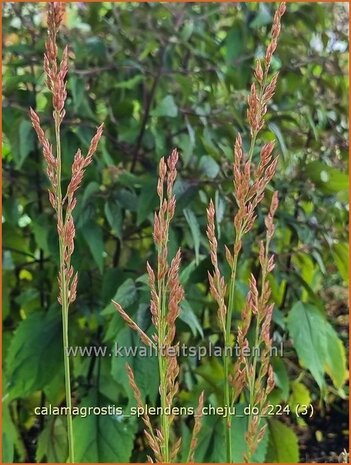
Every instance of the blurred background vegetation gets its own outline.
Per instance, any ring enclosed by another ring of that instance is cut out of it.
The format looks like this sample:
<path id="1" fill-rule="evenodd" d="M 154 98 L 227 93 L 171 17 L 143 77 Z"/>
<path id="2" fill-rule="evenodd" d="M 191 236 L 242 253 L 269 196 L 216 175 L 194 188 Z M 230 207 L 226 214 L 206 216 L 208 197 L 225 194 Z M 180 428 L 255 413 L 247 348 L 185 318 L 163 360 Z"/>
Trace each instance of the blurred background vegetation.
<path id="1" fill-rule="evenodd" d="M 267 40 L 275 4 L 256 3 L 190 4 L 70 3 L 61 40 L 70 47 L 67 113 L 63 126 L 64 180 L 69 178 L 70 165 L 78 145 L 85 151 L 95 127 L 105 120 L 104 139 L 81 188 L 76 212 L 77 238 L 73 264 L 80 274 L 78 298 L 70 313 L 70 341 L 72 345 L 137 345 L 138 340 L 109 305 L 114 296 L 146 330 L 150 325 L 145 269 L 146 260 L 153 261 L 152 223 L 156 200 L 157 161 L 177 146 L 182 154 L 177 185 L 177 214 L 171 230 L 170 252 L 183 247 L 182 279 L 187 296 L 179 323 L 178 339 L 189 344 L 220 344 L 216 319 L 216 308 L 209 295 L 207 272 L 210 267 L 205 211 L 210 197 L 215 200 L 221 244 L 231 243 L 233 237 L 231 220 L 234 207 L 231 180 L 232 143 L 239 130 L 247 141 L 246 103 L 255 57 L 261 56 Z M 283 342 L 285 357 L 273 359 L 276 381 L 271 403 L 291 405 L 292 413 L 269 420 L 268 432 L 255 457 L 256 461 L 297 462 L 334 462 L 347 445 L 348 413 L 346 378 L 348 251 L 348 29 L 348 5 L 344 3 L 291 3 L 283 19 L 282 36 L 272 67 L 280 72 L 278 88 L 269 111 L 267 129 L 261 134 L 261 142 L 276 138 L 281 159 L 272 187 L 279 191 L 278 227 L 273 247 L 278 261 L 271 280 L 275 305 L 273 332 L 276 346 Z M 3 321 L 3 350 L 5 366 L 3 380 L 3 462 L 66 461 L 65 418 L 34 416 L 34 406 L 64 403 L 64 393 L 60 314 L 56 298 L 58 253 L 55 222 L 48 198 L 42 156 L 28 117 L 30 105 L 38 111 L 47 130 L 52 133 L 50 101 L 44 82 L 42 63 L 46 35 L 44 3 L 5 3 L 3 7 Z M 135 418 L 93 417 L 74 419 L 78 462 L 144 462 L 147 452 L 141 424 Z M 86 405 L 131 405 L 133 401 L 124 370 L 125 358 L 73 358 L 74 403 Z M 222 368 L 218 359 L 195 360 L 182 358 L 180 405 L 194 405 L 200 391 L 205 388 L 207 402 L 220 405 Z M 245 296 L 249 271 L 257 269 L 257 244 L 263 233 L 264 208 L 259 213 L 257 228 L 246 241 L 240 267 L 235 317 L 238 321 Z M 196 461 L 223 462 L 222 422 L 214 416 L 205 419 Z M 158 381 L 153 359 L 131 359 L 144 397 L 151 404 L 157 403 Z M 240 461 L 245 421 L 235 421 L 236 460 Z M 175 424 L 187 444 L 192 418 L 178 418 Z M 313 418 L 296 417 L 295 405 L 313 403 Z"/>

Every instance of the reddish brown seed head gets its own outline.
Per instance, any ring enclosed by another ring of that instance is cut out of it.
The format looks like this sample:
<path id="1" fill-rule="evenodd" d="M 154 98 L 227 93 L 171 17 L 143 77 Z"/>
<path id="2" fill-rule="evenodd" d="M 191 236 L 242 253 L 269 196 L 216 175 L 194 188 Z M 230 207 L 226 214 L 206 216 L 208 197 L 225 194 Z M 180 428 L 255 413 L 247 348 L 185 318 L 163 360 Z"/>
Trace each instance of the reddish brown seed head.
<path id="1" fill-rule="evenodd" d="M 86 167 L 91 163 L 93 156 L 96 151 L 99 142 L 102 136 L 104 127 L 104 123 L 103 123 L 97 128 L 96 132 L 91 141 L 87 155 L 85 159 L 85 163 L 84 166 Z"/>
<path id="2" fill-rule="evenodd" d="M 56 34 L 60 27 L 62 23 L 64 17 L 65 9 L 65 3 L 63 2 L 52 2 L 48 4 L 48 10 L 47 17 L 48 29 L 50 34 Z"/>
<path id="3" fill-rule="evenodd" d="M 258 60 L 256 62 L 255 72 L 255 76 L 257 80 L 261 85 L 263 81 L 263 71 L 262 67 L 261 62 L 262 61 Z"/>

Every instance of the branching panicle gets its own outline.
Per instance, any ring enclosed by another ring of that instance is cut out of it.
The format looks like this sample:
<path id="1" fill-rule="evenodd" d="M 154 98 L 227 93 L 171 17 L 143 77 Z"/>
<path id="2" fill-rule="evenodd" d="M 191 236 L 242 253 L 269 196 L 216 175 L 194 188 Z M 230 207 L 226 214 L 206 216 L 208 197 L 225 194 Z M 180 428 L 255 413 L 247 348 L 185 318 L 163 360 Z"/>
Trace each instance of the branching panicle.
<path id="1" fill-rule="evenodd" d="M 211 261 L 213 266 L 213 272 L 209 274 L 210 293 L 218 305 L 218 322 L 223 334 L 225 348 L 233 345 L 232 334 L 232 315 L 235 299 L 235 286 L 238 262 L 244 236 L 252 230 L 256 219 L 256 210 L 263 199 L 266 188 L 276 172 L 278 157 L 273 156 L 274 142 L 267 143 L 261 147 L 258 164 L 252 162 L 258 134 L 263 127 L 268 105 L 276 89 L 278 73 L 269 76 L 272 57 L 276 49 L 280 32 L 280 20 L 285 11 L 285 3 L 281 3 L 274 16 L 270 40 L 263 60 L 255 61 L 254 80 L 249 91 L 247 115 L 251 139 L 248 154 L 244 151 L 242 137 L 238 133 L 234 146 L 233 177 L 233 191 L 237 207 L 233 220 L 235 237 L 232 251 L 225 247 L 225 256 L 231 269 L 230 282 L 226 285 L 218 266 L 217 249 L 217 241 L 215 231 L 215 212 L 213 202 L 210 202 L 207 212 L 208 221 L 207 234 L 209 241 Z M 269 212 L 265 220 L 266 231 L 266 241 L 260 245 L 259 258 L 262 276 L 260 291 L 255 278 L 251 276 L 246 304 L 243 309 L 241 325 L 238 329 L 237 340 L 241 350 L 233 368 L 226 350 L 224 358 L 224 404 L 229 406 L 236 402 L 244 389 L 248 390 L 251 407 L 258 406 L 264 410 L 269 392 L 273 389 L 274 383 L 273 372 L 269 364 L 270 358 L 269 351 L 271 347 L 270 328 L 273 306 L 269 304 L 270 289 L 267 277 L 274 267 L 274 257 L 269 255 L 269 245 L 274 233 L 273 218 L 278 205 L 278 195 L 274 192 Z M 259 429 L 260 417 L 251 415 L 246 436 L 247 448 L 245 460 L 249 461 L 264 433 L 264 428 Z M 255 356 L 248 358 L 244 356 L 244 348 L 249 347 L 247 335 L 252 324 L 256 325 L 255 347 L 262 348 L 260 360 Z M 226 421 L 226 461 L 231 463 L 233 459 L 231 427 L 231 421 L 229 417 Z"/>
<path id="2" fill-rule="evenodd" d="M 195 412 L 195 421 L 192 434 L 190 445 L 188 458 L 187 462 L 191 462 L 190 463 L 194 462 L 194 458 L 196 449 L 198 444 L 199 435 L 201 430 L 202 416 L 203 409 L 204 405 L 204 392 L 202 392 L 199 398 L 199 400 L 197 408 Z"/>
<path id="3" fill-rule="evenodd" d="M 60 127 L 65 114 L 64 106 L 67 97 L 66 84 L 66 78 L 68 70 L 68 46 L 63 51 L 61 61 L 58 60 L 57 35 L 64 19 L 65 4 L 60 2 L 53 2 L 48 5 L 47 23 L 48 27 L 48 37 L 45 44 L 44 65 L 47 86 L 52 96 L 53 115 L 55 134 L 55 152 L 41 125 L 39 115 L 31 108 L 29 113 L 31 121 L 43 150 L 43 154 L 47 167 L 47 174 L 50 182 L 49 199 L 57 217 L 57 229 L 59 238 L 60 266 L 58 274 L 58 281 L 59 291 L 58 300 L 62 308 L 63 338 L 63 344 L 66 352 L 68 345 L 68 313 L 70 304 L 76 300 L 78 277 L 71 265 L 71 258 L 74 251 L 75 226 L 72 214 L 76 204 L 76 199 L 74 195 L 82 181 L 85 169 L 91 162 L 99 141 L 102 135 L 103 125 L 100 126 L 92 140 L 89 151 L 85 158 L 78 149 L 72 165 L 72 176 L 65 196 L 62 195 L 61 180 L 62 163 Z M 73 428 L 72 417 L 71 412 L 67 415 L 69 454 L 68 461 L 74 463 Z M 66 355 L 64 359 L 65 367 L 66 401 L 69 412 L 71 408 L 70 368 Z"/>
<path id="4" fill-rule="evenodd" d="M 158 351 L 158 360 L 160 379 L 159 393 L 162 412 L 168 407 L 172 406 L 179 389 L 178 379 L 179 371 L 179 366 L 177 358 L 178 344 L 174 343 L 176 332 L 176 321 L 180 313 L 180 304 L 184 297 L 184 291 L 179 278 L 181 259 L 181 253 L 179 249 L 169 264 L 168 249 L 170 223 L 175 214 L 176 200 L 173 190 L 177 175 L 178 152 L 174 149 L 167 160 L 161 158 L 159 165 L 159 176 L 157 186 L 157 193 L 159 197 L 159 209 L 154 216 L 153 238 L 157 249 L 157 267 L 155 271 L 147 261 L 147 270 L 151 295 L 150 308 L 152 321 L 156 329 L 151 340 L 130 317 L 118 303 L 113 302 L 117 310 L 129 326 L 138 333 L 145 344 L 150 345 L 156 344 Z M 153 430 L 149 418 L 145 415 L 143 419 L 146 427 L 145 435 L 154 454 L 155 462 L 172 463 L 176 458 L 181 446 L 181 438 L 174 438 L 171 442 L 171 427 L 175 416 L 161 413 L 160 428 Z M 128 367 L 128 374 L 131 386 L 138 404 L 143 404 L 139 389 L 137 387 L 132 370 Z M 192 446 L 195 447 L 201 424 L 200 419 L 202 411 L 202 406 L 195 421 Z M 200 398 L 200 406 L 203 405 L 203 394 Z M 149 462 L 153 462 L 152 458 L 148 457 Z"/>

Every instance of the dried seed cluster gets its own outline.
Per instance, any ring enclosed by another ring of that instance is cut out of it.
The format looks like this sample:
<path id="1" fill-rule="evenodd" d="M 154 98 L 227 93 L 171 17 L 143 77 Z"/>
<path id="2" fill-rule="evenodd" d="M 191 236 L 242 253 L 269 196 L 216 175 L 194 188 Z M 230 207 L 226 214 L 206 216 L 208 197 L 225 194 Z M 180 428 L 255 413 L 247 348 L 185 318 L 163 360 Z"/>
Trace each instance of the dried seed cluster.
<path id="1" fill-rule="evenodd" d="M 44 64 L 47 85 L 52 94 L 53 116 L 55 126 L 56 148 L 56 154 L 54 154 L 53 148 L 41 126 L 38 114 L 31 107 L 30 112 L 31 121 L 43 150 L 43 155 L 47 165 L 47 174 L 51 184 L 49 191 L 49 200 L 57 215 L 57 230 L 61 242 L 63 259 L 58 278 L 60 291 L 58 298 L 61 305 L 65 299 L 70 305 L 76 299 L 77 277 L 70 263 L 74 249 L 75 227 L 72 214 L 76 204 L 75 193 L 79 187 L 86 169 L 92 161 L 95 152 L 103 131 L 103 123 L 98 129 L 90 144 L 87 156 L 83 156 L 79 148 L 76 152 L 72 166 L 72 175 L 64 198 L 61 191 L 61 156 L 60 129 L 65 113 L 64 105 L 67 96 L 66 87 L 66 77 L 68 69 L 68 46 L 64 49 L 61 61 L 58 61 L 57 35 L 63 20 L 65 8 L 65 3 L 53 2 L 48 5 L 48 37 L 45 45 Z"/>
<path id="2" fill-rule="evenodd" d="M 87 156 L 83 156 L 80 150 L 76 152 L 72 166 L 71 178 L 65 195 L 62 194 L 61 179 L 62 164 L 61 143 L 61 125 L 65 115 L 65 102 L 67 97 L 66 84 L 66 77 L 68 70 L 68 47 L 63 50 L 61 62 L 58 58 L 57 34 L 63 22 L 65 7 L 65 3 L 53 2 L 48 5 L 47 25 L 48 29 L 48 37 L 45 44 L 44 65 L 47 86 L 52 96 L 52 100 L 55 140 L 55 150 L 46 135 L 41 125 L 39 115 L 30 107 L 30 118 L 43 151 L 43 155 L 47 166 L 47 174 L 50 182 L 49 195 L 50 202 L 56 213 L 59 242 L 60 267 L 58 274 L 59 293 L 58 298 L 62 310 L 63 340 L 65 354 L 68 347 L 68 313 L 70 304 L 75 301 L 77 293 L 78 274 L 74 272 L 71 262 L 71 258 L 74 250 L 75 228 L 73 216 L 73 211 L 76 205 L 76 199 L 75 194 L 83 178 L 85 170 L 91 162 L 99 141 L 102 135 L 103 125 L 98 128 L 96 133 L 91 141 Z M 74 448 L 73 421 L 71 413 L 67 414 L 68 462 L 74 464 Z M 69 359 L 64 356 L 66 402 L 69 412 L 72 406 L 70 376 L 70 366 Z"/>
<path id="3" fill-rule="evenodd" d="M 277 82 L 278 72 L 269 79 L 270 66 L 273 54 L 276 49 L 279 35 L 281 18 L 285 11 L 285 3 L 281 3 L 276 11 L 271 32 L 271 40 L 268 46 L 263 60 L 257 60 L 254 75 L 255 79 L 250 89 L 247 114 L 251 138 L 249 153 L 245 153 L 241 134 L 237 135 L 234 147 L 233 178 L 233 188 L 237 209 L 233 221 L 235 237 L 232 251 L 225 245 L 226 259 L 231 269 L 229 286 L 220 272 L 217 255 L 218 247 L 215 229 L 215 206 L 211 200 L 207 212 L 208 222 L 207 233 L 213 270 L 209 275 L 210 292 L 218 307 L 218 323 L 224 337 L 225 346 L 232 345 L 232 314 L 235 298 L 235 284 L 238 260 L 242 246 L 242 239 L 252 228 L 256 219 L 256 209 L 263 199 L 266 188 L 276 171 L 278 158 L 273 156 L 274 142 L 270 142 L 262 146 L 257 165 L 252 162 L 257 136 L 263 126 L 268 104 L 274 94 Z M 254 275 L 251 275 L 246 304 L 242 312 L 242 323 L 238 331 L 237 342 L 242 349 L 249 345 L 247 334 L 253 322 L 256 327 L 255 347 L 260 347 L 260 360 L 255 356 L 250 358 L 244 357 L 244 349 L 233 366 L 226 355 L 224 359 L 225 379 L 225 404 L 231 405 L 236 402 L 244 389 L 248 388 L 250 405 L 259 407 L 260 411 L 264 410 L 267 401 L 267 397 L 274 387 L 273 371 L 271 366 L 269 353 L 271 347 L 270 328 L 273 306 L 269 301 L 271 292 L 267 277 L 274 267 L 274 257 L 269 255 L 269 245 L 274 233 L 273 217 L 278 206 L 278 196 L 276 191 L 273 195 L 269 212 L 265 220 L 266 232 L 266 241 L 260 243 L 259 256 L 261 272 L 260 290 Z M 264 434 L 264 429 L 259 427 L 260 415 L 254 416 L 250 415 L 246 437 L 247 451 L 244 458 L 248 463 Z M 227 461 L 232 462 L 231 433 L 230 435 L 231 422 L 229 418 L 226 422 Z"/>
<path id="4" fill-rule="evenodd" d="M 159 209 L 154 216 L 154 225 L 153 236 L 157 251 L 157 267 L 156 272 L 148 262 L 147 269 L 151 294 L 150 309 L 155 332 L 150 339 L 139 326 L 135 323 L 118 303 L 114 302 L 117 310 L 130 327 L 138 333 L 145 344 L 151 346 L 155 345 L 159 348 L 158 354 L 160 381 L 159 391 L 161 402 L 161 407 L 171 406 L 179 389 L 178 381 L 179 367 L 176 355 L 177 351 L 177 344 L 175 344 L 176 322 L 180 312 L 180 304 L 184 296 L 184 292 L 179 279 L 179 272 L 181 260 L 181 253 L 179 249 L 169 264 L 168 255 L 168 245 L 170 224 L 175 212 L 176 201 L 173 189 L 177 174 L 178 151 L 174 149 L 167 160 L 161 159 L 159 165 L 159 177 L 157 187 L 157 191 L 160 201 Z M 157 462 L 173 462 L 176 458 L 181 445 L 181 438 L 171 437 L 171 427 L 174 420 L 173 415 L 161 415 L 161 423 L 160 428 L 154 430 L 149 417 L 146 413 L 143 418 L 146 427 L 145 434 Z M 201 394 L 195 420 L 189 455 L 189 461 L 193 459 L 196 446 L 201 426 L 201 415 L 204 399 L 203 393 Z M 139 407 L 143 405 L 141 394 L 137 386 L 132 369 L 127 367 L 130 384 Z M 154 460 L 149 456 L 149 462 Z"/>

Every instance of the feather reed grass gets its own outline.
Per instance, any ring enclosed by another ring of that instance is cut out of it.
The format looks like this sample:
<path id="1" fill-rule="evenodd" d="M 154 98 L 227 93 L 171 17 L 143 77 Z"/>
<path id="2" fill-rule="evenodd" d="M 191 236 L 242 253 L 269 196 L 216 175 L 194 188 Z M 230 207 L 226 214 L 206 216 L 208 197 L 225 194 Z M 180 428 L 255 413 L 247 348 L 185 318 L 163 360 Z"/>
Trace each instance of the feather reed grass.
<path id="1" fill-rule="evenodd" d="M 58 60 L 57 36 L 64 17 L 65 3 L 52 2 L 48 6 L 47 22 L 48 28 L 48 37 L 45 45 L 44 64 L 47 86 L 52 95 L 53 117 L 55 135 L 54 139 L 55 151 L 42 128 L 38 114 L 31 107 L 30 112 L 30 118 L 43 151 L 43 155 L 47 166 L 47 174 L 50 182 L 49 195 L 50 202 L 56 214 L 59 245 L 59 268 L 58 277 L 59 291 L 58 300 L 61 306 L 63 338 L 66 405 L 68 407 L 67 422 L 68 454 L 68 463 L 74 463 L 74 446 L 73 421 L 71 413 L 72 407 L 70 366 L 67 351 L 69 345 L 68 326 L 69 307 L 76 300 L 78 277 L 71 264 L 71 258 L 74 251 L 75 227 L 73 216 L 73 211 L 76 205 L 76 192 L 82 181 L 85 170 L 91 163 L 103 130 L 103 124 L 99 127 L 91 141 L 87 155 L 83 156 L 79 148 L 75 155 L 71 170 L 71 178 L 64 196 L 62 192 L 62 162 L 61 139 L 61 127 L 65 114 L 64 107 L 67 95 L 66 86 L 66 77 L 68 70 L 68 46 L 63 51 L 61 61 Z"/>
<path id="2" fill-rule="evenodd" d="M 232 251 L 225 245 L 225 255 L 231 271 L 228 285 L 220 271 L 217 253 L 218 246 L 215 229 L 215 208 L 211 200 L 207 212 L 208 221 L 207 234 L 209 240 L 211 259 L 213 270 L 209 275 L 210 291 L 218 306 L 218 322 L 223 335 L 225 348 L 230 348 L 233 343 L 232 334 L 232 318 L 235 301 L 235 288 L 238 264 L 244 236 L 250 232 L 256 220 L 256 209 L 263 200 L 266 187 L 275 174 L 278 158 L 273 156 L 274 142 L 266 143 L 261 149 L 258 163 L 252 163 L 258 135 L 263 127 L 268 105 L 274 94 L 277 82 L 278 72 L 270 76 L 271 59 L 277 47 L 281 26 L 281 18 L 285 11 L 285 3 L 280 3 L 274 17 L 270 41 L 263 60 L 257 60 L 253 80 L 249 94 L 247 115 L 250 132 L 250 141 L 248 153 L 244 151 L 241 135 L 237 135 L 234 148 L 233 179 L 234 193 L 237 209 L 233 221 L 235 236 Z M 265 221 L 267 231 L 265 242 L 260 242 L 259 259 L 261 270 L 261 282 L 259 287 L 255 277 L 251 275 L 246 305 L 242 312 L 242 324 L 238 331 L 237 339 L 242 350 L 249 344 L 247 335 L 252 323 L 255 328 L 254 347 L 261 347 L 260 360 L 255 350 L 252 357 L 243 357 L 243 350 L 233 366 L 229 350 L 224 350 L 224 404 L 229 407 L 235 403 L 245 388 L 248 392 L 248 397 L 251 407 L 258 407 L 262 413 L 266 404 L 268 395 L 274 387 L 273 369 L 270 365 L 269 350 L 272 344 L 269 333 L 273 307 L 269 302 L 270 294 L 270 287 L 267 279 L 274 266 L 274 257 L 269 255 L 269 245 L 274 233 L 273 217 L 278 205 L 278 194 L 274 193 L 268 215 Z M 265 427 L 260 427 L 261 415 L 251 415 L 248 420 L 248 429 L 246 435 L 247 450 L 244 457 L 246 462 L 250 461 L 265 432 Z M 233 456 L 231 417 L 227 417 L 225 427 L 226 462 L 233 463 Z"/>
<path id="3" fill-rule="evenodd" d="M 161 158 L 159 165 L 159 177 L 157 187 L 157 191 L 160 201 L 159 210 L 154 217 L 154 223 L 153 236 L 157 251 L 157 265 L 156 272 L 148 262 L 147 269 L 151 294 L 150 308 L 152 320 L 156 331 L 150 339 L 142 330 L 126 313 L 118 302 L 114 302 L 115 307 L 131 329 L 135 330 L 146 345 L 157 347 L 160 384 L 159 388 L 161 411 L 165 412 L 166 407 L 172 406 L 175 397 L 179 389 L 178 381 L 179 369 L 177 358 L 177 343 L 175 343 L 176 329 L 176 321 L 180 312 L 180 304 L 184 295 L 184 291 L 180 283 L 179 274 L 181 259 L 181 253 L 179 249 L 169 264 L 168 253 L 168 245 L 170 224 L 175 212 L 176 202 L 173 189 L 177 174 L 176 165 L 178 161 L 178 151 L 174 149 L 167 160 Z M 150 419 L 147 414 L 144 415 L 145 435 L 154 455 L 154 459 L 149 456 L 148 461 L 171 463 L 175 461 L 181 446 L 181 438 L 176 438 L 171 429 L 175 416 L 162 413 L 159 428 L 154 429 Z M 201 415 L 203 407 L 204 397 L 201 393 L 196 413 L 188 460 L 193 461 L 201 425 Z M 136 383 L 132 369 L 127 365 L 129 381 L 138 406 L 143 407 L 142 395 Z"/>

